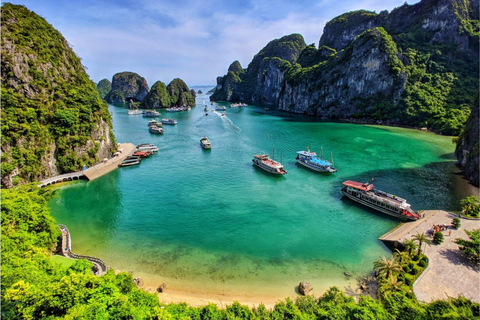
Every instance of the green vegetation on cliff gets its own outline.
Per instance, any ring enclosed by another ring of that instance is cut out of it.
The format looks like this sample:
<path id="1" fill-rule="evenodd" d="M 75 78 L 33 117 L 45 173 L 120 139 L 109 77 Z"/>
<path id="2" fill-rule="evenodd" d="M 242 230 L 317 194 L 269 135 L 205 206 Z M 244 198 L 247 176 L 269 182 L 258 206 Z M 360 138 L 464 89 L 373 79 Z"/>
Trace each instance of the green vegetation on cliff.
<path id="1" fill-rule="evenodd" d="M 195 105 L 195 98 L 190 90 L 184 81 L 178 78 L 172 80 L 166 88 L 170 96 L 170 101 L 171 105 L 176 106 L 191 106 Z"/>
<path id="2" fill-rule="evenodd" d="M 102 79 L 97 85 L 97 90 L 99 93 L 100 98 L 105 99 L 106 95 L 111 91 L 112 84 L 111 83 L 108 79 Z"/>
<path id="3" fill-rule="evenodd" d="M 3 3 L 2 8 L 1 33 L 1 82 L 2 86 L 1 108 L 2 156 L 1 161 L 2 185 L 9 185 L 5 179 L 16 173 L 17 181 L 29 181 L 49 175 L 49 165 L 55 167 L 60 173 L 78 170 L 84 165 L 91 165 L 97 160 L 98 142 L 109 138 L 113 143 L 114 139 L 111 129 L 110 116 L 106 103 L 100 99 L 94 83 L 90 80 L 83 67 L 80 58 L 76 56 L 63 36 L 42 18 L 22 6 Z"/>
<path id="4" fill-rule="evenodd" d="M 171 106 L 171 98 L 168 92 L 165 84 L 161 81 L 156 81 L 152 87 L 142 103 L 143 106 L 147 108 L 163 108 Z"/>

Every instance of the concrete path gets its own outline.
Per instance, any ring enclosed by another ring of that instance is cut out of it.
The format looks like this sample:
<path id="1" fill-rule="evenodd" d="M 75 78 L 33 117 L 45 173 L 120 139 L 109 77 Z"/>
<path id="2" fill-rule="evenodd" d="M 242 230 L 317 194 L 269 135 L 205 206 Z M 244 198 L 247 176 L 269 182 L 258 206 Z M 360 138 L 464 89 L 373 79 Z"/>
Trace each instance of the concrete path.
<path id="1" fill-rule="evenodd" d="M 457 238 L 469 239 L 464 230 L 478 229 L 480 226 L 480 221 L 476 220 L 461 219 L 461 226 L 459 230 L 448 228 L 447 231 L 443 231 L 444 237 L 444 242 L 439 245 L 422 245 L 422 250 L 428 257 L 430 262 L 428 268 L 420 277 L 414 286 L 414 291 L 418 300 L 428 302 L 439 299 L 445 299 L 449 297 L 457 297 L 461 295 L 476 302 L 480 302 L 480 277 L 479 268 L 472 265 L 464 256 L 458 248 L 459 246 L 453 241 Z M 404 239 L 412 239 L 412 236 L 418 233 L 424 233 L 434 225 L 444 224 L 450 225 L 452 220 L 456 216 L 447 212 L 439 210 L 433 210 L 431 211 L 425 211 L 426 217 L 410 225 L 409 223 L 399 239 L 402 243 Z"/>
<path id="2" fill-rule="evenodd" d="M 119 155 L 111 158 L 108 160 L 95 165 L 83 171 L 88 180 L 93 180 L 110 172 L 116 169 L 121 162 L 128 156 L 132 155 L 136 150 L 136 146 L 131 143 L 121 143 L 117 149 L 119 151 L 121 151 Z"/>

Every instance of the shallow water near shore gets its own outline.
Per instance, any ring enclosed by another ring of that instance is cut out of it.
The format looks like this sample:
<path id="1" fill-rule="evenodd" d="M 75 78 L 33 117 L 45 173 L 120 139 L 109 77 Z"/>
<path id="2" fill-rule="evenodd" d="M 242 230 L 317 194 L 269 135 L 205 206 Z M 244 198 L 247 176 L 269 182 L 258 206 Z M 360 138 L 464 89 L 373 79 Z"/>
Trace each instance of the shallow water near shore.
<path id="1" fill-rule="evenodd" d="M 343 289 L 348 286 L 355 287 L 355 278 L 369 273 L 379 256 L 391 253 L 377 238 L 397 225 L 399 221 L 358 205 L 342 197 L 340 190 L 344 180 L 371 181 L 380 189 L 407 199 L 415 210 L 428 209 L 457 210 L 460 194 L 450 173 L 455 163 L 451 138 L 409 129 L 315 121 L 310 118 L 264 110 L 264 107 L 228 108 L 223 117 L 218 113 L 203 114 L 204 100 L 212 108 L 206 95 L 198 95 L 197 107 L 188 112 L 170 113 L 162 110 L 162 116 L 178 119 L 178 126 L 164 126 L 165 135 L 150 135 L 147 126 L 148 118 L 127 115 L 127 106 L 110 106 L 117 142 L 155 143 L 161 151 L 142 161 L 141 166 L 122 168 L 91 182 L 82 181 L 62 186 L 50 204 L 54 218 L 71 230 L 73 252 L 100 257 L 113 269 L 132 272 L 154 287 L 166 281 L 168 289 L 215 295 L 228 294 L 282 298 L 295 295 L 295 288 L 300 281 L 310 281 L 316 295 L 334 284 Z M 329 175 L 314 172 L 295 164 L 296 152 L 308 147 L 319 154 L 322 146 L 325 158 L 329 158 L 332 150 L 337 173 Z M 265 152 L 273 156 L 273 148 L 276 161 L 281 159 L 288 173 L 285 177 L 273 176 L 252 166 L 251 155 Z M 207 135 L 212 143 L 212 151 L 202 150 L 199 140 Z M 343 272 L 350 272 L 354 277 L 346 278 Z"/>

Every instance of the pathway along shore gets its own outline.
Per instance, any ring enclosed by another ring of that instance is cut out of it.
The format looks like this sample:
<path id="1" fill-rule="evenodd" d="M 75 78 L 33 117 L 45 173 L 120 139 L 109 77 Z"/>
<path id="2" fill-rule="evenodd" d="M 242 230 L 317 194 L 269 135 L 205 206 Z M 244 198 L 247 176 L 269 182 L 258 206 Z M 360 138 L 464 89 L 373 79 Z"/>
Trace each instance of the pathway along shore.
<path id="1" fill-rule="evenodd" d="M 480 285 L 479 268 L 468 261 L 460 250 L 458 245 L 453 241 L 457 238 L 469 239 L 464 230 L 478 229 L 480 226 L 480 221 L 461 218 L 461 226 L 458 230 L 450 227 L 452 219 L 458 216 L 441 210 L 429 210 L 423 212 L 426 216 L 419 220 L 412 222 L 404 223 L 388 232 L 379 239 L 385 242 L 394 244 L 402 242 L 407 239 L 411 239 L 418 233 L 424 233 L 434 225 L 445 225 L 449 226 L 447 230 L 443 232 L 444 236 L 444 242 L 439 245 L 432 244 L 431 246 L 424 244 L 422 246 L 422 251 L 429 259 L 429 264 L 427 268 L 418 279 L 413 286 L 416 297 L 419 301 L 430 302 L 434 300 L 463 296 L 480 304 Z"/>
<path id="2" fill-rule="evenodd" d="M 42 187 L 57 183 L 82 179 L 86 179 L 90 181 L 95 179 L 108 173 L 116 169 L 121 162 L 127 157 L 134 153 L 137 149 L 135 145 L 131 143 L 123 143 L 118 145 L 116 156 L 113 157 L 105 161 L 99 163 L 91 167 L 81 171 L 65 174 L 59 175 L 40 181 L 39 187 Z"/>

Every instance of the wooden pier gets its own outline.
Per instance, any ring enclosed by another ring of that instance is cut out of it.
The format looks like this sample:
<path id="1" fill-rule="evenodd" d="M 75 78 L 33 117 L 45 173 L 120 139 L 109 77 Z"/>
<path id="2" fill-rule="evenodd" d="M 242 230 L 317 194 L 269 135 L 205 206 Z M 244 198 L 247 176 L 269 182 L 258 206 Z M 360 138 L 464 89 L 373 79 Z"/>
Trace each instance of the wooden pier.
<path id="1" fill-rule="evenodd" d="M 53 177 L 48 178 L 44 180 L 40 181 L 39 187 L 44 187 L 53 184 L 62 182 L 78 180 L 82 179 L 93 180 L 110 172 L 117 168 L 120 163 L 127 157 L 134 153 L 136 150 L 136 146 L 131 143 L 124 143 L 119 145 L 117 155 L 103 162 L 97 164 L 91 167 L 81 171 L 65 174 L 60 175 Z"/>

